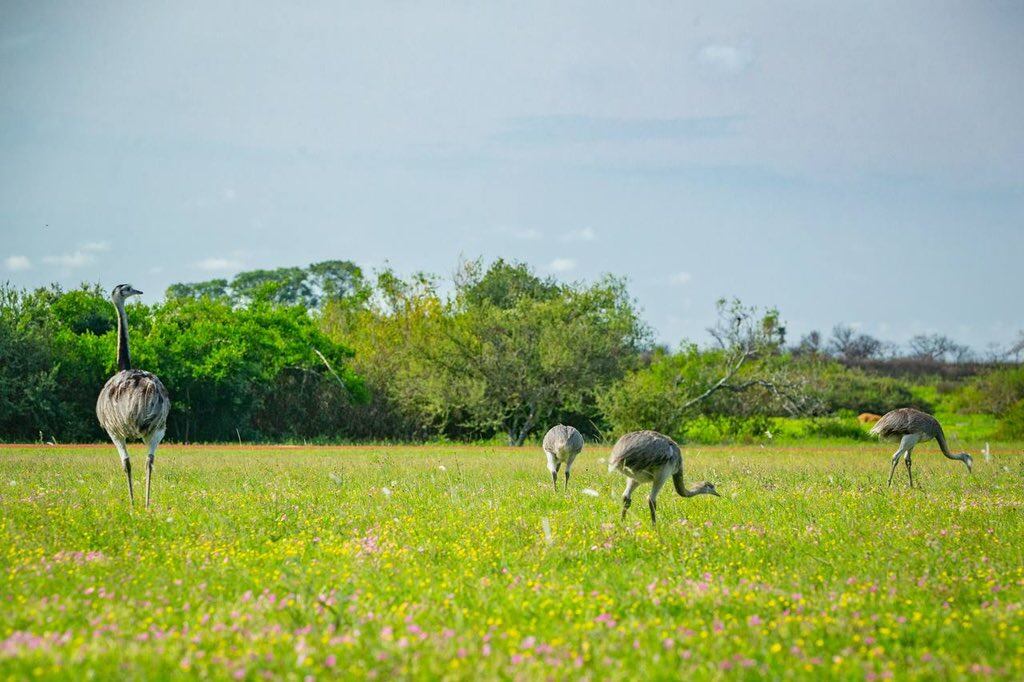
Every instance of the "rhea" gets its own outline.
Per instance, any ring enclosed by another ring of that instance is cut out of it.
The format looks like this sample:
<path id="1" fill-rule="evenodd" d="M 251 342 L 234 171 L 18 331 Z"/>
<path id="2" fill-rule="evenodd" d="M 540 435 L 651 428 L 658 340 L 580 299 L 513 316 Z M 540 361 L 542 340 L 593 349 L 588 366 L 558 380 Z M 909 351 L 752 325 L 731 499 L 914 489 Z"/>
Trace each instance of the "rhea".
<path id="1" fill-rule="evenodd" d="M 671 477 L 677 494 L 686 498 L 707 494 L 721 497 L 711 482 L 700 482 L 690 489 L 685 488 L 683 476 L 683 461 L 681 451 L 677 443 L 669 437 L 655 431 L 645 430 L 625 434 L 615 444 L 609 458 L 609 472 L 616 471 L 629 478 L 623 496 L 622 520 L 632 504 L 632 494 L 639 485 L 650 482 L 653 486 L 648 498 L 652 525 L 656 523 L 656 498 L 663 485 Z"/>
<path id="2" fill-rule="evenodd" d="M 130 458 L 127 449 L 127 440 L 142 440 L 148 447 L 146 482 L 146 508 L 150 505 L 151 480 L 156 450 L 164 435 L 170 404 L 168 392 L 158 377 L 150 372 L 132 368 L 129 347 L 127 319 L 124 305 L 126 298 L 144 293 L 127 284 L 120 284 L 113 289 L 111 297 L 118 315 L 117 357 L 118 372 L 107 381 L 97 399 L 96 412 L 100 425 L 108 434 L 118 451 L 127 480 L 130 502 L 134 507 L 134 496 Z"/>
<path id="3" fill-rule="evenodd" d="M 557 478 L 558 472 L 563 463 L 565 464 L 565 487 L 567 491 L 572 464 L 584 447 L 584 439 L 578 430 L 571 426 L 559 424 L 551 428 L 546 434 L 543 440 L 542 446 L 547 458 L 547 467 L 550 472 L 555 490 L 557 491 Z"/>
<path id="4" fill-rule="evenodd" d="M 935 438 L 945 458 L 962 461 L 971 473 L 974 459 L 967 453 L 950 453 L 941 425 L 933 416 L 913 408 L 898 408 L 887 413 L 871 428 L 871 433 L 884 438 L 900 438 L 899 447 L 892 458 L 892 466 L 888 483 L 891 487 L 894 473 L 902 455 L 906 466 L 910 487 L 913 487 L 912 466 L 911 453 L 916 444 Z"/>

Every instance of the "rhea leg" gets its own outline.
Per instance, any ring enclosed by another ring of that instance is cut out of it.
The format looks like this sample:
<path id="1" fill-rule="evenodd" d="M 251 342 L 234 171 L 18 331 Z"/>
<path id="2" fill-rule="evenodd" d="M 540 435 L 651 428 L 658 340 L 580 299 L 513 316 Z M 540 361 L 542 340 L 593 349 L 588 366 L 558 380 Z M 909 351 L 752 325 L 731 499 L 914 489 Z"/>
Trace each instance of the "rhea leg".
<path id="1" fill-rule="evenodd" d="M 911 488 L 913 488 L 912 465 L 911 456 L 912 452 L 912 448 L 907 451 L 904 457 L 904 461 L 907 469 L 909 480 L 909 484 Z"/>
<path id="2" fill-rule="evenodd" d="M 552 453 L 545 451 L 545 453 L 547 460 L 547 467 L 551 475 L 554 488 L 557 492 L 557 474 L 560 467 L 560 463 L 556 461 L 556 459 Z"/>
<path id="3" fill-rule="evenodd" d="M 567 492 L 568 486 L 570 475 L 571 468 L 575 458 L 575 456 L 573 456 L 568 459 L 566 463 L 565 478 L 565 488 Z"/>
<path id="4" fill-rule="evenodd" d="M 126 475 L 131 505 L 134 506 L 134 499 L 131 466 L 130 460 L 125 441 L 111 436 L 113 442 L 121 457 L 122 465 Z"/>
<path id="5" fill-rule="evenodd" d="M 631 499 L 633 492 L 640 483 L 634 479 L 628 478 L 626 488 L 623 494 L 623 501 L 622 520 L 624 520 L 627 512 L 631 505 L 632 500 Z"/>
<path id="6" fill-rule="evenodd" d="M 908 475 L 910 471 L 910 453 L 919 440 L 918 434 L 907 434 L 902 437 L 899 448 L 893 456 L 892 463 L 892 467 L 889 479 L 889 486 L 891 486 L 893 475 L 898 464 L 901 456 L 905 456 L 907 461 Z"/>
<path id="7" fill-rule="evenodd" d="M 165 431 L 161 430 L 152 434 L 149 443 L 149 452 L 147 462 L 146 491 L 146 507 L 148 508 L 150 504 L 151 486 L 151 479 L 155 456 L 155 452 L 164 435 Z"/>
<path id="8" fill-rule="evenodd" d="M 666 466 L 658 475 L 653 482 L 651 492 L 648 497 L 648 502 L 650 510 L 652 525 L 656 525 L 656 498 L 661 488 L 671 475 L 671 473 Z"/>

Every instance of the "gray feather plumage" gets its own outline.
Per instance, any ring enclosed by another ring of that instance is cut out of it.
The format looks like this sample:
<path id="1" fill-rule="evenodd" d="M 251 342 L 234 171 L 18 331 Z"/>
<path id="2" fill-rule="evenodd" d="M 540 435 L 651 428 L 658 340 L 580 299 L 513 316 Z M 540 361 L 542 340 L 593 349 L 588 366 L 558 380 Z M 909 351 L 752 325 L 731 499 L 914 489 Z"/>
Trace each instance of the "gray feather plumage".
<path id="1" fill-rule="evenodd" d="M 169 394 L 158 377 L 147 371 L 131 369 L 118 372 L 106 382 L 97 400 L 96 411 L 99 422 L 112 438 L 124 441 L 140 439 L 148 441 L 152 434 L 165 429 L 170 406 Z"/>
<path id="2" fill-rule="evenodd" d="M 679 473 L 682 469 L 682 458 L 679 445 L 672 439 L 655 431 L 645 430 L 626 434 L 619 439 L 613 448 L 608 463 L 609 471 L 621 471 L 627 469 L 633 472 L 654 472 L 669 464 L 674 465 L 672 473 Z"/>
<path id="3" fill-rule="evenodd" d="M 875 425 L 871 430 L 872 434 L 885 438 L 890 437 L 900 437 L 912 434 L 923 434 L 929 438 L 941 439 L 943 432 L 941 426 L 933 416 L 913 408 L 899 408 L 886 413 Z"/>
<path id="4" fill-rule="evenodd" d="M 893 456 L 889 480 L 890 487 L 898 463 L 902 457 L 907 467 L 909 484 L 913 487 L 913 482 L 911 454 L 916 444 L 924 441 L 935 439 L 942 453 L 946 458 L 963 462 L 971 473 L 973 466 L 973 458 L 967 452 L 955 453 L 950 451 L 941 425 L 933 416 L 913 408 L 899 408 L 889 412 L 880 419 L 871 430 L 872 434 L 885 438 L 900 438 L 900 447 Z"/>
<path id="5" fill-rule="evenodd" d="M 149 372 L 132 368 L 129 347 L 127 316 L 124 305 L 126 299 L 143 293 L 129 284 L 119 284 L 111 291 L 111 299 L 118 314 L 117 361 L 119 371 L 106 382 L 97 400 L 96 413 L 101 426 L 106 430 L 120 455 L 128 486 L 130 501 L 134 506 L 134 494 L 130 456 L 126 446 L 128 440 L 143 439 L 148 446 L 146 477 L 146 508 L 150 505 L 152 475 L 156 450 L 164 435 L 170 406 L 169 394 L 159 378 Z"/>
<path id="6" fill-rule="evenodd" d="M 573 458 L 581 452 L 584 446 L 584 440 L 580 432 L 575 427 L 560 424 L 551 428 L 544 437 L 542 447 L 544 451 L 551 454 L 561 461 Z"/>

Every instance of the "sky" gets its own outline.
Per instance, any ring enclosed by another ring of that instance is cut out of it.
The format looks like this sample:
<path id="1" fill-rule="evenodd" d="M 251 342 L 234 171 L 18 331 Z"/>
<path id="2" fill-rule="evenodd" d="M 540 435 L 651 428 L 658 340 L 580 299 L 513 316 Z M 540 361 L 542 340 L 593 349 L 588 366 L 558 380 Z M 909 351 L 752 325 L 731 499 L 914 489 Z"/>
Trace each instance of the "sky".
<path id="1" fill-rule="evenodd" d="M 590 282 L 607 271 L 624 277 L 659 341 L 704 340 L 720 296 L 780 309 L 794 341 L 808 331 L 845 323 L 892 342 L 937 331 L 980 349 L 1012 339 L 1024 325 L 1024 10 L 1020 3 L 862 2 L 560 3 L 240 2 L 46 3 L 0 2 L 0 279 L 20 286 L 133 283 L 155 302 L 169 283 L 230 276 L 241 270 L 347 258 L 365 267 L 452 274 L 462 259 L 501 257 L 530 263 L 540 274 Z"/>

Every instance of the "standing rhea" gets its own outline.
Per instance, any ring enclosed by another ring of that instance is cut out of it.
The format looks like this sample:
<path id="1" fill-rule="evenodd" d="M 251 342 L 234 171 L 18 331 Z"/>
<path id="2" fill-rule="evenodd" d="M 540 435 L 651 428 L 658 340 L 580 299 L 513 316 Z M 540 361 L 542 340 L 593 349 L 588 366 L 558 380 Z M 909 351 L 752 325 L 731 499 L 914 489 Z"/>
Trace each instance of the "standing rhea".
<path id="1" fill-rule="evenodd" d="M 566 464 L 565 475 L 565 486 L 567 490 L 571 467 L 578 454 L 582 451 L 584 444 L 584 439 L 577 429 L 571 426 L 559 424 L 551 428 L 546 434 L 543 440 L 542 446 L 547 458 L 547 466 L 551 474 L 554 487 L 557 492 L 557 474 L 562 464 Z"/>
<path id="2" fill-rule="evenodd" d="M 100 393 L 96 407 L 98 420 L 113 442 L 120 455 L 127 478 L 130 501 L 134 506 L 134 498 L 130 460 L 126 445 L 128 439 L 139 439 L 147 443 L 149 449 L 146 480 L 146 507 L 150 502 L 151 478 L 156 449 L 164 435 L 170 404 L 169 394 L 159 378 L 152 373 L 131 368 L 126 315 L 124 306 L 125 298 L 144 293 L 127 284 L 120 284 L 113 289 L 111 297 L 118 314 L 118 337 L 117 352 L 118 372 L 107 381 Z"/>
<path id="3" fill-rule="evenodd" d="M 913 408 L 899 408 L 889 412 L 880 419 L 870 432 L 883 438 L 900 438 L 900 444 L 892 459 L 892 467 L 888 483 L 891 487 L 894 473 L 901 456 L 903 456 L 908 474 L 910 486 L 913 487 L 911 454 L 915 444 L 935 438 L 945 458 L 962 461 L 967 467 L 969 472 L 972 472 L 973 459 L 967 452 L 952 454 L 947 445 L 942 428 L 938 421 L 932 416 Z"/>
<path id="4" fill-rule="evenodd" d="M 618 471 L 629 479 L 623 495 L 622 519 L 632 504 L 632 493 L 641 483 L 652 482 L 652 489 L 648 499 L 652 523 L 656 524 L 656 498 L 661 488 L 670 477 L 678 494 L 684 498 L 705 494 L 720 496 L 711 482 L 701 482 L 691 489 L 684 488 L 682 455 L 679 446 L 673 439 L 654 431 L 645 430 L 626 434 L 619 439 L 613 448 L 609 460 L 609 472 Z"/>

